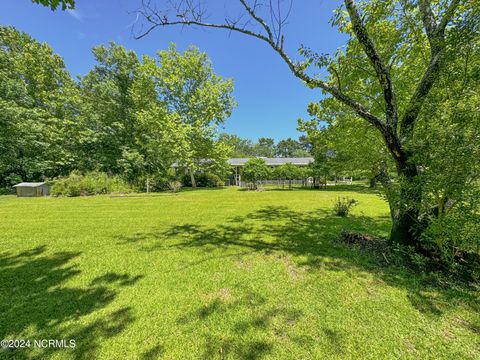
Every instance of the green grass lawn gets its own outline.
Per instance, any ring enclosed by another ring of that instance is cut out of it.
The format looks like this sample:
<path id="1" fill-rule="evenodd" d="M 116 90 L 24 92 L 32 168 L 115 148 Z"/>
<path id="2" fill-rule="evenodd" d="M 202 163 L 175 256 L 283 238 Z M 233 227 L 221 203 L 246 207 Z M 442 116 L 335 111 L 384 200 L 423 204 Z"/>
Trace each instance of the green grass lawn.
<path id="1" fill-rule="evenodd" d="M 357 187 L 320 190 L 246 192 L 233 188 L 145 196 L 72 198 L 30 198 L 0 197 L 0 339 L 75 339 L 75 349 L 38 349 L 0 350 L 0 358 L 111 359 L 258 359 L 397 359 L 480 359 L 480 294 L 459 287 L 434 285 L 426 274 L 415 274 L 404 269 L 382 266 L 364 252 L 335 242 L 341 229 L 363 231 L 382 236 L 388 235 L 390 224 L 387 205 L 379 196 Z M 330 210 L 338 196 L 350 196 L 360 201 L 348 218 L 339 218 L 332 215 Z"/>

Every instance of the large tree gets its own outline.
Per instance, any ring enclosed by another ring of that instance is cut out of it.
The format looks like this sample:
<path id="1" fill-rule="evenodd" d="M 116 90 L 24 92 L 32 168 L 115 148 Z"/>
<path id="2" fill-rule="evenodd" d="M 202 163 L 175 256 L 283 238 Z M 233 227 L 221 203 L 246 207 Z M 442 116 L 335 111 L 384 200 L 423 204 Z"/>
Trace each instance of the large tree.
<path id="1" fill-rule="evenodd" d="M 229 116 L 235 103 L 232 96 L 233 84 L 232 80 L 224 80 L 213 72 L 213 68 L 206 54 L 193 47 L 188 48 L 182 55 L 173 44 L 166 50 L 158 52 L 156 57 L 143 56 L 141 61 L 136 53 L 112 42 L 109 46 L 98 46 L 92 49 L 98 64 L 81 80 L 82 100 L 80 118 L 83 124 L 80 147 L 84 154 L 82 168 L 123 174 L 129 180 L 148 184 L 152 177 L 166 173 L 174 162 L 190 170 L 192 175 L 197 168 L 208 166 L 209 170 L 224 173 L 228 148 L 216 140 L 218 126 Z M 207 166 L 204 159 L 210 159 Z"/>
<path id="2" fill-rule="evenodd" d="M 137 134 L 136 119 L 135 115 L 136 105 L 133 100 L 131 91 L 136 78 L 139 74 L 141 62 L 135 52 L 115 43 L 111 42 L 109 46 L 99 45 L 92 49 L 96 64 L 88 74 L 81 78 L 80 82 L 82 99 L 81 104 L 80 120 L 82 124 L 82 133 L 78 143 L 83 154 L 80 168 L 88 170 L 98 170 L 113 173 L 119 173 L 121 169 L 118 162 L 125 148 L 133 148 Z"/>
<path id="3" fill-rule="evenodd" d="M 193 170 L 200 168 L 225 177 L 230 147 L 217 139 L 217 129 L 230 114 L 235 104 L 232 94 L 233 82 L 216 75 L 206 54 L 193 47 L 189 48 L 181 55 L 172 44 L 168 50 L 158 52 L 157 57 L 144 56 L 141 60 L 134 52 L 112 42 L 107 46 L 102 45 L 92 48 L 96 64 L 90 72 L 75 82 L 65 68 L 62 58 L 54 53 L 50 47 L 11 27 L 0 27 L 0 168 L 0 188 L 11 188 L 12 183 L 45 179 L 68 174 L 71 170 L 90 171 L 95 170 L 124 176 L 128 181 L 142 187 L 153 178 L 164 181 L 175 163 Z"/>
<path id="4" fill-rule="evenodd" d="M 307 150 L 304 144 L 299 141 L 295 140 L 291 138 L 286 138 L 288 139 L 283 139 L 278 142 L 275 147 L 275 156 L 280 157 L 307 157 L 311 155 Z"/>
<path id="5" fill-rule="evenodd" d="M 261 158 L 252 158 L 246 161 L 242 169 L 241 175 L 242 173 L 243 180 L 247 181 L 248 185 L 250 189 L 258 189 L 258 185 L 262 180 L 266 180 L 270 174 L 270 168 L 266 164 L 265 160 Z"/>
<path id="6" fill-rule="evenodd" d="M 239 135 L 224 133 L 220 133 L 217 140 L 223 143 L 230 147 L 231 147 L 232 151 L 231 156 L 235 158 L 249 157 L 256 156 L 254 148 L 254 143 L 249 139 L 245 139 L 238 136 Z"/>
<path id="7" fill-rule="evenodd" d="M 77 88 L 66 69 L 62 58 L 53 52 L 50 46 L 40 43 L 29 36 L 11 27 L 0 27 L 0 187 L 8 186 L 19 181 L 41 180 L 54 175 L 67 173 L 72 167 L 76 157 L 71 141 L 76 126 L 73 120 L 75 113 L 75 100 L 77 96 Z"/>
<path id="8" fill-rule="evenodd" d="M 421 247 L 417 230 L 421 210 L 422 188 L 418 183 L 419 171 L 415 147 L 410 145 L 414 139 L 419 116 L 429 94 L 434 87 L 442 71 L 452 61 L 445 56 L 448 46 L 454 47 L 466 41 L 456 35 L 472 24 L 472 19 L 478 12 L 478 0 L 464 1 L 460 0 L 440 1 L 421 0 L 415 1 L 401 0 L 379 1 L 375 0 L 357 3 L 352 0 L 346 0 L 333 23 L 350 36 L 348 46 L 362 51 L 343 56 L 345 62 L 362 66 L 368 75 L 362 85 L 369 90 L 362 94 L 362 89 L 344 87 L 343 83 L 349 79 L 342 78 L 329 57 L 304 47 L 300 51 L 306 60 L 296 62 L 284 51 L 284 29 L 289 10 L 281 12 L 283 1 L 279 0 L 264 4 L 258 1 L 238 0 L 244 14 L 234 19 L 224 17 L 218 22 L 209 22 L 204 15 L 209 13 L 204 1 L 172 1 L 169 9 L 150 1 L 143 2 L 143 8 L 139 11 L 150 27 L 142 29 L 138 37 L 145 36 L 158 27 L 173 25 L 189 25 L 230 30 L 252 36 L 268 44 L 284 61 L 295 76 L 304 81 L 307 86 L 320 89 L 347 107 L 376 130 L 379 134 L 396 167 L 400 186 L 397 199 L 390 202 L 393 224 L 391 234 L 391 241 Z M 311 66 L 327 67 L 331 76 L 323 78 L 311 74 Z M 412 68 L 419 75 L 407 84 L 401 83 Z M 415 48 L 420 48 L 421 57 L 413 56 Z M 381 95 L 372 99 L 365 99 L 373 92 Z M 383 38 L 387 30 L 388 42 Z"/>
<path id="9" fill-rule="evenodd" d="M 161 99 L 170 111 L 177 113 L 182 122 L 191 129 L 188 133 L 192 156 L 191 160 L 186 164 L 191 176 L 192 186 L 195 186 L 194 174 L 195 170 L 204 164 L 215 165 L 224 173 L 224 167 L 229 151 L 222 142 L 216 141 L 218 127 L 230 116 L 236 104 L 232 95 L 233 89 L 233 79 L 224 79 L 215 73 L 211 62 L 206 53 L 200 52 L 198 48 L 191 46 L 183 54 L 177 51 L 176 47 L 173 43 L 168 50 L 158 52 L 158 65 L 155 79 Z M 209 162 L 204 161 L 209 158 Z"/>

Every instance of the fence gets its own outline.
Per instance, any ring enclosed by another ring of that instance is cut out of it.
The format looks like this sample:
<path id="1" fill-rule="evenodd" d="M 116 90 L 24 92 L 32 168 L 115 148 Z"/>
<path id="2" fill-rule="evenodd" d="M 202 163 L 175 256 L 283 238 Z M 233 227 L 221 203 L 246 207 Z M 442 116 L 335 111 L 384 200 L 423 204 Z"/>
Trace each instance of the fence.
<path id="1" fill-rule="evenodd" d="M 289 186 L 289 184 L 294 185 L 310 186 L 314 183 L 307 181 L 309 180 L 262 180 L 257 182 L 258 185 L 263 186 L 271 185 L 280 186 Z M 239 186 L 243 187 L 247 187 L 250 182 L 242 181 L 240 181 Z"/>

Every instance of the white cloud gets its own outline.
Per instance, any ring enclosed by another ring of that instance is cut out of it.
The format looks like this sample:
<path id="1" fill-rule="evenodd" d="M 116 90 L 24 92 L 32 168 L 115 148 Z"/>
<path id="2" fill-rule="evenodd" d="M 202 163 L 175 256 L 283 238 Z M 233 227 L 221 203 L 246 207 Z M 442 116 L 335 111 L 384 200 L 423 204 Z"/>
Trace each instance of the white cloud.
<path id="1" fill-rule="evenodd" d="M 84 18 L 83 17 L 77 10 L 73 9 L 66 9 L 67 13 L 77 20 L 81 22 L 83 22 Z"/>

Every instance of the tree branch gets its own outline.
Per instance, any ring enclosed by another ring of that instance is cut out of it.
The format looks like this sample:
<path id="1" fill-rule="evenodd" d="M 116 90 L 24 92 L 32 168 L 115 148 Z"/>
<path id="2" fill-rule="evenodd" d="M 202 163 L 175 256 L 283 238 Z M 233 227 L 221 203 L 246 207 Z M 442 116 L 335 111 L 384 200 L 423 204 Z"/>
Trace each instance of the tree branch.
<path id="1" fill-rule="evenodd" d="M 430 1 L 426 0 L 420 0 L 419 5 L 426 33 L 429 40 L 431 53 L 429 64 L 425 73 L 410 100 L 404 115 L 401 121 L 400 132 L 400 136 L 402 144 L 412 136 L 414 126 L 424 102 L 427 96 L 432 88 L 440 73 L 441 69 L 441 62 L 445 46 L 445 28 L 452 18 L 461 0 L 452 0 L 439 24 L 435 20 L 433 12 L 431 8 Z"/>
<path id="2" fill-rule="evenodd" d="M 460 0 L 452 0 L 439 24 L 438 25 L 437 29 L 437 33 L 441 33 L 443 36 L 444 30 L 445 32 L 446 27 L 453 17 L 455 13 L 455 12 L 462 1 Z"/>
<path id="3" fill-rule="evenodd" d="M 419 9 L 422 15 L 422 19 L 427 36 L 431 45 L 434 40 L 436 31 L 438 26 L 433 12 L 431 6 L 430 0 L 419 0 Z"/>
<path id="4" fill-rule="evenodd" d="M 437 53 L 432 57 L 429 65 L 426 71 L 409 102 L 406 110 L 401 122 L 400 131 L 400 138 L 403 143 L 410 138 L 413 132 L 413 127 L 425 100 L 440 72 L 441 66 L 441 53 Z"/>
<path id="5" fill-rule="evenodd" d="M 267 23 L 255 13 L 256 1 L 255 3 L 253 7 L 253 8 L 248 5 L 245 0 L 239 0 L 244 7 L 253 19 L 255 20 L 264 28 L 268 35 L 268 38 L 272 41 L 274 41 L 273 33 Z"/>
<path id="6" fill-rule="evenodd" d="M 145 31 L 134 37 L 140 39 L 149 33 L 154 29 L 161 26 L 186 25 L 194 25 L 202 27 L 219 28 L 241 33 L 257 38 L 267 43 L 284 61 L 295 76 L 303 81 L 311 88 L 319 88 L 328 93 L 341 102 L 349 107 L 358 115 L 379 130 L 390 152 L 397 163 L 404 162 L 406 155 L 402 148 L 394 130 L 396 122 L 396 106 L 390 79 L 388 72 L 375 51 L 376 61 L 376 65 L 381 64 L 378 73 L 382 83 L 386 88 L 386 97 L 390 112 L 388 117 L 389 123 L 385 124 L 382 120 L 370 112 L 359 102 L 343 93 L 340 89 L 321 80 L 308 75 L 301 64 L 294 63 L 285 52 L 282 45 L 283 41 L 276 43 L 274 37 L 269 34 L 265 35 L 245 28 L 236 22 L 225 20 L 225 23 L 210 23 L 203 21 L 201 13 L 189 8 L 187 3 L 187 9 L 182 11 L 179 7 L 176 7 L 178 20 L 171 20 L 165 15 L 150 7 L 147 8 L 148 11 L 139 11 L 138 13 L 146 19 L 152 26 Z M 261 18 L 255 14 L 254 9 L 250 7 L 244 1 L 239 0 L 254 19 L 258 22 Z M 367 40 L 373 49 L 373 44 L 367 35 Z M 247 9 L 251 8 L 252 12 Z M 265 26 L 261 26 L 266 30 Z"/>
<path id="7" fill-rule="evenodd" d="M 392 82 L 389 71 L 377 51 L 360 17 L 353 0 L 344 0 L 352 24 L 353 30 L 365 53 L 369 59 L 376 73 L 378 80 L 383 91 L 386 108 L 386 113 L 387 125 L 392 132 L 396 135 L 398 116 L 396 100 Z"/>

